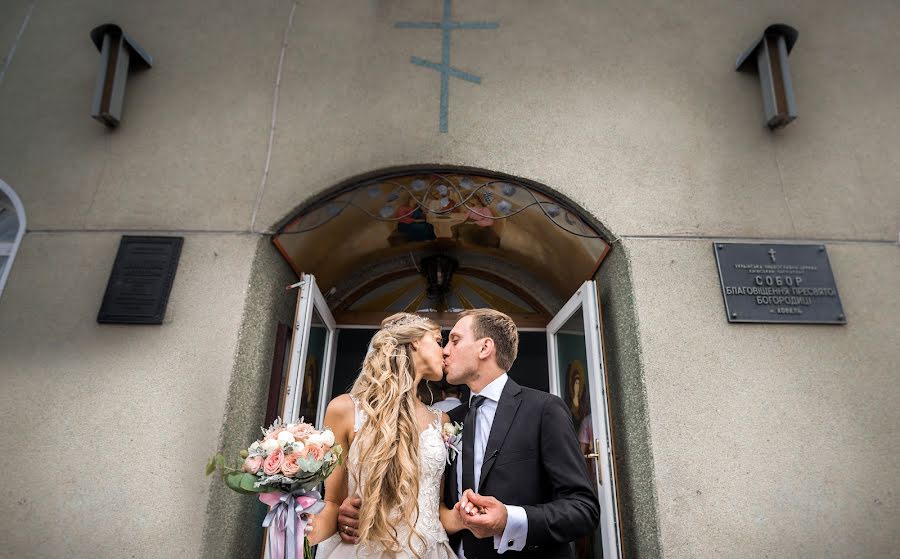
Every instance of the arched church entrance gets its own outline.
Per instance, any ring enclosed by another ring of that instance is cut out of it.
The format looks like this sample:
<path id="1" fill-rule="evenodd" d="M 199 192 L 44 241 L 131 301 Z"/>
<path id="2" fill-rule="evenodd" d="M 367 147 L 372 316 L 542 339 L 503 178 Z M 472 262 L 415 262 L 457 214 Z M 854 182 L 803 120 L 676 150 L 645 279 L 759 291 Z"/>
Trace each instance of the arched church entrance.
<path id="1" fill-rule="evenodd" d="M 295 210 L 277 229 L 273 243 L 300 278 L 294 324 L 283 327 L 284 373 L 277 409 L 288 420 L 301 417 L 321 423 L 328 400 L 348 391 L 360 367 L 369 339 L 384 318 L 400 310 L 428 315 L 449 330 L 462 310 L 489 306 L 512 316 L 520 330 L 519 357 L 508 374 L 520 384 L 559 395 L 567 403 L 585 458 L 585 467 L 596 483 L 603 515 L 594 535 L 574 543 L 577 558 L 621 557 L 618 500 L 597 274 L 612 245 L 609 233 L 586 212 L 548 188 L 530 181 L 480 170 L 453 168 L 404 168 L 375 173 L 347 181 Z M 426 398 L 441 390 L 435 386 Z"/>

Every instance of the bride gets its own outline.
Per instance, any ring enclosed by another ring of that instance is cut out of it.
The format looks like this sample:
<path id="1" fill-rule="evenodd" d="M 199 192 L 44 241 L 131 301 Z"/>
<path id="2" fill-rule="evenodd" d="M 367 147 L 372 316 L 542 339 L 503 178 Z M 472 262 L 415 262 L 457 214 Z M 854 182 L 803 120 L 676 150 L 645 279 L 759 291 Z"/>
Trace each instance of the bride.
<path id="1" fill-rule="evenodd" d="M 440 326 L 430 319 L 407 313 L 398 313 L 384 320 L 381 329 L 374 336 L 360 373 L 349 395 L 340 395 L 329 403 L 323 423 L 332 429 L 337 443 L 348 449 L 343 466 L 337 467 L 325 483 L 326 508 L 316 517 L 313 530 L 309 535 L 310 544 L 318 544 L 317 559 L 414 557 L 418 559 L 455 559 L 455 554 L 448 543 L 448 536 L 464 528 L 458 516 L 441 502 L 444 469 L 448 452 L 441 435 L 441 425 L 449 420 L 447 415 L 424 404 L 416 397 L 418 384 L 423 380 L 441 381 L 443 365 Z M 359 545 L 344 544 L 337 533 L 338 508 L 346 497 L 354 494 L 362 498 L 358 534 Z"/>

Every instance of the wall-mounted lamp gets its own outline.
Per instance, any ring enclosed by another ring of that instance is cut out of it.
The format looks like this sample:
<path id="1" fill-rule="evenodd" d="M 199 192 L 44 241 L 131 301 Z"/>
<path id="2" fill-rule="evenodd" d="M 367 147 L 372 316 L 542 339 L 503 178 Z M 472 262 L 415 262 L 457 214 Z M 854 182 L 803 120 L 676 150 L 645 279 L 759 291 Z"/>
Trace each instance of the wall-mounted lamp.
<path id="1" fill-rule="evenodd" d="M 93 29 L 90 34 L 92 40 L 100 52 L 100 68 L 93 99 L 91 116 L 112 129 L 120 123 L 126 81 L 130 67 L 143 69 L 152 67 L 152 57 L 139 46 L 115 24 L 103 24 Z"/>
<path id="2" fill-rule="evenodd" d="M 783 24 L 774 24 L 766 28 L 762 36 L 751 45 L 737 60 L 736 71 L 747 71 L 752 69 L 754 58 L 759 76 L 767 126 L 772 129 L 783 127 L 792 121 L 797 117 L 796 103 L 793 90 L 788 55 L 796 42 L 799 34 L 793 27 Z"/>

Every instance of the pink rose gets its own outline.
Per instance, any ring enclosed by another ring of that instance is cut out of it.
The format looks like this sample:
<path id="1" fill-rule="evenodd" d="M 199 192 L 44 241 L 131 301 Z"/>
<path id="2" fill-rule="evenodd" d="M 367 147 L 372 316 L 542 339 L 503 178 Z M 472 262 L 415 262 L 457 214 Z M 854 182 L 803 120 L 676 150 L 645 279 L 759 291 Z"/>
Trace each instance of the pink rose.
<path id="1" fill-rule="evenodd" d="M 285 429 L 281 427 L 279 427 L 270 433 L 265 436 L 266 439 L 277 439 L 278 435 L 282 432 L 286 430 Z"/>
<path id="2" fill-rule="evenodd" d="M 315 445 L 306 445 L 305 449 L 308 458 L 312 458 L 314 460 L 323 460 L 325 452 L 321 446 Z"/>
<path id="3" fill-rule="evenodd" d="M 270 476 L 279 473 L 283 462 L 284 456 L 281 447 L 278 447 L 268 455 L 263 464 L 263 470 L 266 475 Z"/>
<path id="4" fill-rule="evenodd" d="M 290 429 L 291 433 L 298 439 L 305 437 L 311 434 L 315 431 L 314 427 L 310 424 L 306 423 L 299 423 Z"/>
<path id="5" fill-rule="evenodd" d="M 299 466 L 296 462 L 300 456 L 300 452 L 293 452 L 285 456 L 281 466 L 281 471 L 284 476 L 293 477 L 299 472 Z"/>
<path id="6" fill-rule="evenodd" d="M 242 467 L 242 471 L 247 473 L 256 474 L 262 466 L 263 460 L 261 456 L 255 455 L 257 456 L 248 456 L 245 461 Z"/>

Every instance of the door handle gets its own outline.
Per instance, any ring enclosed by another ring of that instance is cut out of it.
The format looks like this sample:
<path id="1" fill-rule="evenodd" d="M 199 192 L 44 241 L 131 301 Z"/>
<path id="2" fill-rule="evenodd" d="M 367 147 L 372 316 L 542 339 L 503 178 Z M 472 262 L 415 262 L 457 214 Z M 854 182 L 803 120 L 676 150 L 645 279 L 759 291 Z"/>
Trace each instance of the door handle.
<path id="1" fill-rule="evenodd" d="M 582 455 L 587 459 L 598 460 L 601 456 L 598 451 L 599 447 L 600 447 L 600 443 L 599 439 L 594 439 L 594 443 L 593 452 L 588 454 Z"/>
<path id="2" fill-rule="evenodd" d="M 585 459 L 589 459 L 594 461 L 594 471 L 597 484 L 602 487 L 602 482 L 600 472 L 600 461 L 599 463 L 600 454 L 597 452 L 600 447 L 600 443 L 599 439 L 594 439 L 594 452 L 587 454 L 583 455 Z"/>

